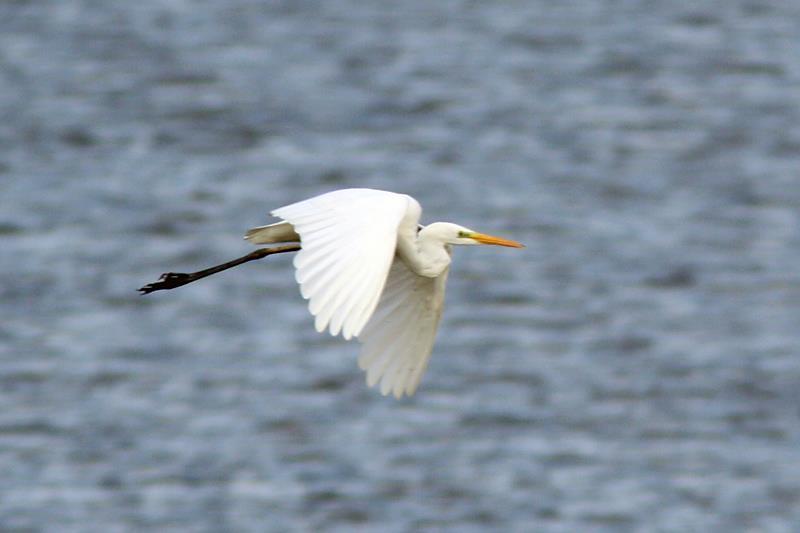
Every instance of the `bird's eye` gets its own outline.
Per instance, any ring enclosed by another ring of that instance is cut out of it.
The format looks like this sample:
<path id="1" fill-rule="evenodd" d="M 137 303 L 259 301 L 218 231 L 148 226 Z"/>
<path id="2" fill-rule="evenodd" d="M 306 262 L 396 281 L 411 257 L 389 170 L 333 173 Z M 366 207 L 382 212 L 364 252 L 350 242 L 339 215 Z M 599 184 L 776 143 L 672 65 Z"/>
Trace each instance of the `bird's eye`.
<path id="1" fill-rule="evenodd" d="M 459 231 L 458 234 L 458 238 L 468 238 L 468 232 L 463 231 Z"/>

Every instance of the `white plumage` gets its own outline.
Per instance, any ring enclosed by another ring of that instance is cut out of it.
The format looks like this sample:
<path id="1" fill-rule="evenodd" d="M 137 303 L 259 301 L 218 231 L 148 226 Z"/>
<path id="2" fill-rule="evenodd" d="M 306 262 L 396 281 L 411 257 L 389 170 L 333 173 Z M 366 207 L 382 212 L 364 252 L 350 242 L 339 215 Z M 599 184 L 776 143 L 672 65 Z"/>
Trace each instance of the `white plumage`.
<path id="1" fill-rule="evenodd" d="M 446 282 L 449 268 L 436 278 L 415 275 L 400 259 L 395 259 L 378 306 L 359 338 L 362 347 L 358 362 L 361 369 L 367 371 L 367 382 L 370 387 L 381 381 L 381 394 L 393 393 L 398 398 L 404 394 L 413 395 L 428 364 L 443 308 Z"/>
<path id="2" fill-rule="evenodd" d="M 513 241 L 484 235 L 454 224 L 434 223 L 418 231 L 421 208 L 416 200 L 407 195 L 369 189 L 346 189 L 331 192 L 276 209 L 271 214 L 286 221 L 251 229 L 245 236 L 253 244 L 301 241 L 301 249 L 295 257 L 296 280 L 314 318 L 317 331 L 327 330 L 333 335 L 342 335 L 346 340 L 357 336 L 362 345 L 358 366 L 367 372 L 367 382 L 370 387 L 378 383 L 382 394 L 393 393 L 396 398 L 414 394 L 428 363 L 443 308 L 445 285 L 450 263 L 450 244 L 492 244 L 515 247 L 523 246 Z"/>

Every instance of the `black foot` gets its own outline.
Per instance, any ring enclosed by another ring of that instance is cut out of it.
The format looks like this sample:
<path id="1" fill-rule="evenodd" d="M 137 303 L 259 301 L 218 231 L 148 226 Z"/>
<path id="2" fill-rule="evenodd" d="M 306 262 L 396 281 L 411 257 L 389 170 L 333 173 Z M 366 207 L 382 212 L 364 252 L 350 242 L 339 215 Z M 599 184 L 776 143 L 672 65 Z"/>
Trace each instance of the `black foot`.
<path id="1" fill-rule="evenodd" d="M 175 288 L 186 284 L 192 281 L 193 276 L 191 274 L 183 273 L 177 273 L 169 272 L 161 275 L 158 281 L 153 283 L 148 284 L 138 289 L 141 294 L 148 294 L 155 291 Z"/>

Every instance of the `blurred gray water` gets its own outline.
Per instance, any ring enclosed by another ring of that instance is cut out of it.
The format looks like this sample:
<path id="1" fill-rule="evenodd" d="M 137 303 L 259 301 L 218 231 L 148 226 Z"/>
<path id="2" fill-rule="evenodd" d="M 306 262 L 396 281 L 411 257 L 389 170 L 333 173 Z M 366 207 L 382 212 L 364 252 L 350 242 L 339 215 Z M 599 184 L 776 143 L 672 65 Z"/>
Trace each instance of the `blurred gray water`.
<path id="1" fill-rule="evenodd" d="M 800 531 L 800 38 L 800 4 L 789 0 L 678 2 L 614 1 L 189 1 L 14 0 L 0 3 L 0 526 L 2 532 L 518 531 L 571 532 Z M 139 297 L 134 290 L 166 270 L 194 270 L 250 251 L 240 236 L 246 228 L 267 222 L 270 208 L 347 185 L 410 192 L 423 204 L 425 222 L 448 220 L 526 242 L 528 249 L 457 249 L 442 327 L 429 370 L 416 397 L 399 402 L 368 389 L 355 363 L 358 345 L 316 334 L 295 285 L 289 257 L 273 257 L 172 292 Z"/>

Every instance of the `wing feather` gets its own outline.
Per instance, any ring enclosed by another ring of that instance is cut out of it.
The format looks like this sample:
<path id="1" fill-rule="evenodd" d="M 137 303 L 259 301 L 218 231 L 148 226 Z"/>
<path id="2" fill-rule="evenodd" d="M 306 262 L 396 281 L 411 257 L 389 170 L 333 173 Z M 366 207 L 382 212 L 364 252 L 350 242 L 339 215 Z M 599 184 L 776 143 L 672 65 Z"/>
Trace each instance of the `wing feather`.
<path id="1" fill-rule="evenodd" d="M 377 308 L 359 337 L 362 347 L 359 359 L 359 367 L 367 372 L 367 383 L 371 387 L 380 382 L 381 394 L 386 395 L 391 392 L 397 398 L 407 395 L 413 395 L 428 364 L 443 308 L 447 271 L 435 279 L 415 275 L 400 259 L 394 259 L 385 288 Z"/>
<path id="2" fill-rule="evenodd" d="M 272 214 L 289 222 L 300 237 L 301 249 L 295 257 L 296 278 L 303 297 L 309 300 L 309 310 L 315 317 L 315 326 L 318 331 L 329 330 L 333 336 L 341 332 L 346 339 L 359 335 L 377 307 L 395 255 L 398 231 L 407 224 L 415 229 L 421 209 L 414 199 L 406 195 L 368 189 L 346 189 L 331 192 L 274 210 Z"/>

